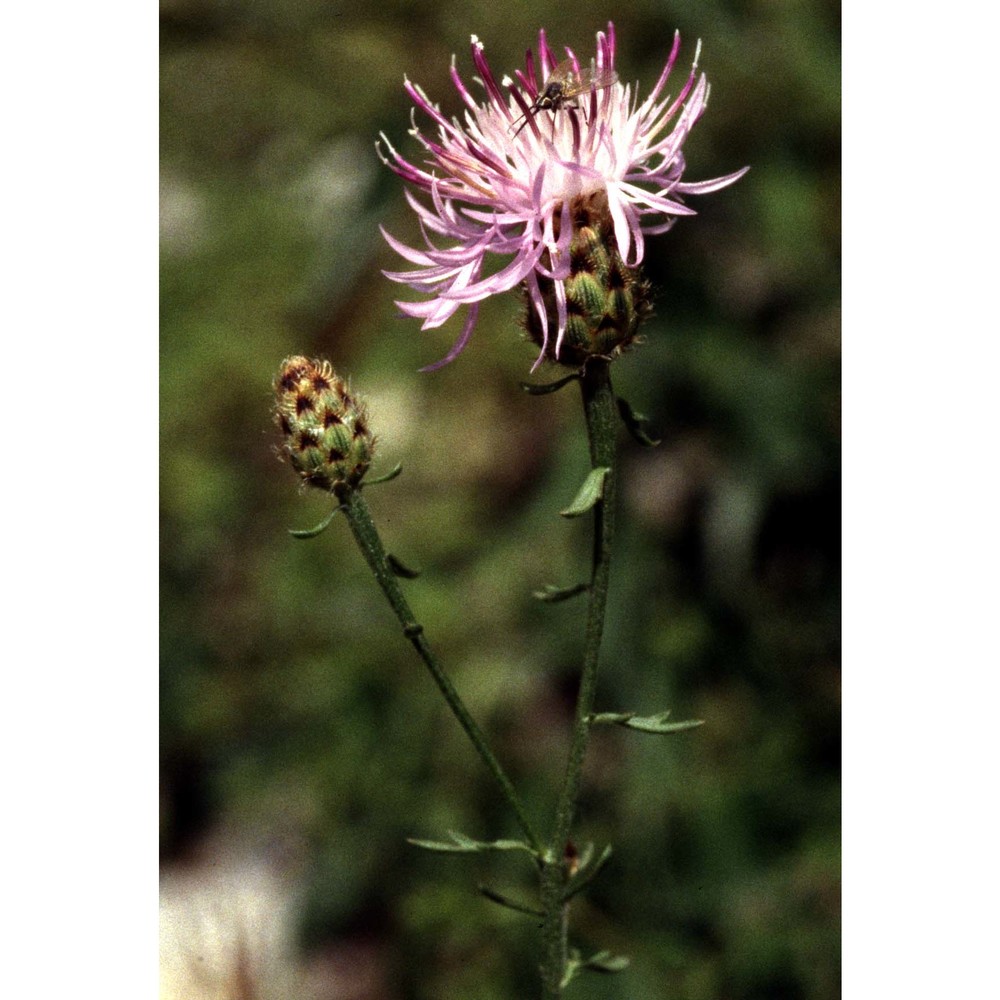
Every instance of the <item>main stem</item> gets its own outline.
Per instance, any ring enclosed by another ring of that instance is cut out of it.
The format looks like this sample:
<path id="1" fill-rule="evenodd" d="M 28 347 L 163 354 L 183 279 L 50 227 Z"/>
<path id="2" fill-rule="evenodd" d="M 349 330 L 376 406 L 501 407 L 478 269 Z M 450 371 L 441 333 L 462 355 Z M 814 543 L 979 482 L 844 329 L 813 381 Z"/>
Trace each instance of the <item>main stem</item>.
<path id="1" fill-rule="evenodd" d="M 423 634 L 423 626 L 417 623 L 386 557 L 386 553 L 366 503 L 359 491 L 345 487 L 338 495 L 354 535 L 374 575 L 402 626 L 404 634 L 414 647 L 428 669 L 446 701 L 483 761 L 498 783 L 527 841 L 538 854 L 542 853 L 542 843 L 529 821 L 512 784 L 488 744 L 486 738 L 464 704 Z"/>
<path id="2" fill-rule="evenodd" d="M 545 855 L 541 878 L 541 898 L 543 910 L 543 1000 L 561 998 L 566 971 L 569 904 L 565 899 L 565 890 L 570 874 L 567 853 L 580 785 L 596 691 L 600 647 L 605 618 L 614 527 L 616 464 L 616 404 L 610 377 L 609 362 L 593 358 L 586 366 L 581 377 L 582 394 L 588 432 L 592 468 L 608 468 L 601 498 L 594 506 L 594 548 L 585 636 L 585 649 L 568 762 L 558 803 L 553 833 Z"/>

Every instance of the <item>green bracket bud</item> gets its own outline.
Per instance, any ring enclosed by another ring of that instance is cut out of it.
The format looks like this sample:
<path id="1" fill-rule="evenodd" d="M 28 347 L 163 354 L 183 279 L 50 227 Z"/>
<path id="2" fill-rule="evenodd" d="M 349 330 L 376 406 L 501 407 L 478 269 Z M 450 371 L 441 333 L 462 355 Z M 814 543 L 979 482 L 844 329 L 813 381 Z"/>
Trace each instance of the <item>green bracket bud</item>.
<path id="1" fill-rule="evenodd" d="M 669 710 L 650 716 L 639 716 L 635 713 L 598 713 L 588 716 L 588 722 L 593 725 L 598 724 L 618 725 L 641 732 L 652 734 L 665 734 L 684 731 L 703 725 L 705 720 L 688 720 L 676 722 L 668 722 Z"/>
<path id="2" fill-rule="evenodd" d="M 352 394 L 346 381 L 336 374 L 329 362 L 297 356 L 284 360 L 274 384 L 276 400 L 275 419 L 283 435 L 282 451 L 305 484 L 342 495 L 344 490 L 358 487 L 371 462 L 375 440 L 368 423 L 367 411 L 361 400 Z"/>
<path id="3" fill-rule="evenodd" d="M 540 279 L 539 286 L 546 316 L 542 323 L 537 303 L 526 293 L 523 323 L 529 339 L 544 349 L 547 360 L 578 369 L 590 358 L 614 359 L 635 344 L 641 322 L 651 313 L 650 288 L 639 267 L 629 267 L 620 255 L 614 232 L 615 226 L 606 195 L 594 192 L 573 199 L 570 208 L 573 221 L 573 235 L 569 251 L 569 274 L 563 281 L 564 297 L 561 301 L 551 280 Z M 558 355 L 551 334 L 558 326 L 561 316 L 566 319 Z"/>
<path id="4" fill-rule="evenodd" d="M 591 470 L 570 506 L 560 512 L 561 516 L 569 518 L 581 516 L 594 507 L 602 497 L 605 478 L 611 470 L 607 467 L 599 467 Z"/>

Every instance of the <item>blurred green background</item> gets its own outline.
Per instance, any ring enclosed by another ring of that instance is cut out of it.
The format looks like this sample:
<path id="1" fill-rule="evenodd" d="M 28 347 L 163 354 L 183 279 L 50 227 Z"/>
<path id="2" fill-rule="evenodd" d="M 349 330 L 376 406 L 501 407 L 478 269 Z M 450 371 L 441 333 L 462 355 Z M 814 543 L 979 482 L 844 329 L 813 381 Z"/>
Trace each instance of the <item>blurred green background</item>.
<path id="1" fill-rule="evenodd" d="M 404 73 L 454 114 L 460 103 L 447 75 L 451 54 L 470 81 L 469 34 L 480 36 L 497 77 L 519 65 L 543 25 L 552 44 L 589 52 L 611 9 L 595 2 L 343 4 L 316 0 L 167 0 L 161 3 L 162 859 L 165 871 L 193 870 L 234 849 L 282 868 L 298 887 L 294 937 L 310 995 L 323 1000 L 503 1000 L 537 995 L 534 924 L 480 898 L 479 882 L 526 899 L 534 880 L 519 856 L 440 858 L 407 845 L 407 836 L 438 837 L 451 827 L 483 840 L 515 833 L 487 776 L 398 628 L 341 521 L 313 542 L 293 541 L 285 529 L 314 526 L 330 509 L 324 496 L 303 494 L 274 453 L 270 383 L 283 357 L 297 353 L 328 358 L 369 401 L 380 446 L 375 473 L 403 462 L 404 476 L 367 494 L 388 548 L 423 573 L 405 589 L 426 631 L 544 829 L 561 775 L 581 645 L 583 601 L 544 606 L 530 596 L 546 583 L 573 584 L 587 572 L 590 526 L 558 518 L 589 467 L 577 392 L 530 399 L 518 389 L 535 356 L 517 329 L 518 296 L 487 301 L 468 351 L 436 374 L 416 371 L 445 354 L 460 324 L 420 334 L 418 321 L 397 318 L 392 299 L 416 297 L 379 274 L 402 265 L 380 237 L 378 223 L 410 244 L 420 240 L 399 180 L 374 155 L 378 131 L 413 157 Z M 839 591 L 840 569 L 839 384 L 840 54 L 838 5 L 774 1 L 649 3 L 615 12 L 619 74 L 649 92 L 679 27 L 685 43 L 671 89 L 675 93 L 700 36 L 712 101 L 685 146 L 690 181 L 753 166 L 737 186 L 692 202 L 700 215 L 647 242 L 646 270 L 657 294 L 644 345 L 615 365 L 616 386 L 664 437 L 658 449 L 642 449 L 623 434 L 622 511 L 598 708 L 704 718 L 702 729 L 666 738 L 603 731 L 591 742 L 578 839 L 614 843 L 614 859 L 573 915 L 576 943 L 632 955 L 627 973 L 577 980 L 571 997 L 708 1000 L 831 1000 L 839 995 Z"/>

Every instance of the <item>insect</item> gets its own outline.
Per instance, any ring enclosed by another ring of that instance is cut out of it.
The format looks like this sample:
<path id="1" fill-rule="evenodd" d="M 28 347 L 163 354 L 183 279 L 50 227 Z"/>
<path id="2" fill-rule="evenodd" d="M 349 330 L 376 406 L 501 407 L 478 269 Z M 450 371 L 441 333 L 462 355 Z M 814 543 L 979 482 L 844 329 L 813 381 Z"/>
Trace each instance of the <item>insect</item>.
<path id="1" fill-rule="evenodd" d="M 593 89 L 603 89 L 611 86 L 619 80 L 616 71 L 610 68 L 598 68 L 593 62 L 587 67 L 575 68 L 573 59 L 568 58 L 554 67 L 528 112 L 513 122 L 511 127 L 519 121 L 523 120 L 514 134 L 515 138 L 527 124 L 529 116 L 533 118 L 541 110 L 556 111 L 580 95 Z"/>

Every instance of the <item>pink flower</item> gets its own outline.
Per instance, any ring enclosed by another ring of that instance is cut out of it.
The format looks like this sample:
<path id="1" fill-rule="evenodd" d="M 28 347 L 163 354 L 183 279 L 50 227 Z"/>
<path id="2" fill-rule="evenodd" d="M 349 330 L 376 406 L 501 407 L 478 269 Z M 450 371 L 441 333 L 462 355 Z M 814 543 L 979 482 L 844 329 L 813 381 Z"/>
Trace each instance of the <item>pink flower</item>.
<path id="1" fill-rule="evenodd" d="M 645 236 L 667 231 L 679 215 L 697 214 L 682 202 L 682 196 L 706 194 L 734 183 L 748 168 L 710 181 L 683 183 L 683 141 L 706 107 L 709 89 L 705 75 L 697 75 L 697 58 L 678 96 L 659 98 L 680 50 L 680 36 L 676 33 L 669 59 L 652 91 L 640 105 L 630 86 L 616 80 L 614 26 L 609 22 L 607 33 L 597 32 L 596 58 L 587 66 L 567 47 L 567 60 L 559 65 L 547 43 L 544 30 L 539 32 L 540 76 L 529 48 L 524 70 L 498 84 L 484 56 L 482 42 L 472 36 L 472 58 L 488 100 L 478 105 L 452 63 L 451 77 L 466 107 L 463 121 L 446 119 L 418 85 L 403 80 L 408 94 L 437 127 L 435 137 L 425 136 L 415 124 L 411 132 L 428 153 L 420 166 L 405 160 L 382 134 L 387 154 L 377 145 L 382 161 L 430 199 L 425 204 L 408 188 L 405 196 L 420 220 L 425 247 L 409 247 L 382 229 L 387 242 L 416 270 L 383 272 L 389 278 L 430 296 L 425 301 L 396 303 L 404 314 L 423 320 L 422 330 L 439 327 L 463 306 L 469 306 L 463 329 L 446 357 L 424 370 L 435 369 L 454 359 L 470 340 L 481 300 L 523 284 L 543 331 L 542 361 L 551 337 L 543 291 L 553 292 L 557 304 L 554 355 L 558 357 L 566 327 L 565 281 L 569 276 L 573 201 L 597 194 L 605 195 L 618 251 L 627 267 L 637 268 L 644 256 Z M 489 255 L 513 255 L 509 263 L 484 277 Z"/>

